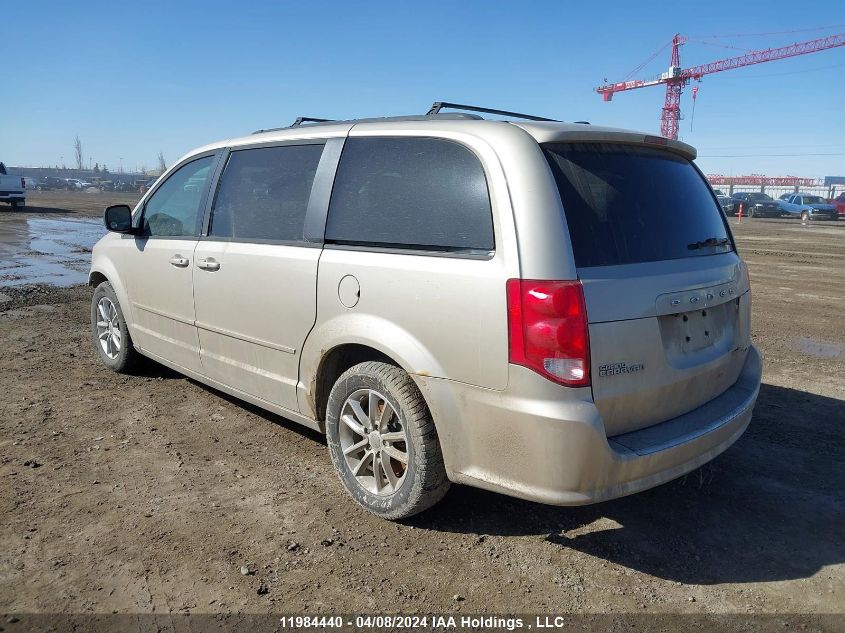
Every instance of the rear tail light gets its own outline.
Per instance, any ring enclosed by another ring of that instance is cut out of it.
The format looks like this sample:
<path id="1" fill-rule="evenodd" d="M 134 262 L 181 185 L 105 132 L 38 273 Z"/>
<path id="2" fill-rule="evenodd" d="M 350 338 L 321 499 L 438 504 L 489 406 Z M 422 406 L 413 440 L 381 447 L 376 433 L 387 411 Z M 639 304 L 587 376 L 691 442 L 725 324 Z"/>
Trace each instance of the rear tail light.
<path id="1" fill-rule="evenodd" d="M 21 184 L 21 188 L 25 188 L 25 179 L 22 177 L 20 180 Z"/>
<path id="2" fill-rule="evenodd" d="M 589 356 L 589 338 L 583 288 L 579 281 L 551 281 L 511 279 L 507 281 L 509 337 L 509 362 L 527 367 L 550 380 L 567 386 L 580 387 L 590 385 Z"/>

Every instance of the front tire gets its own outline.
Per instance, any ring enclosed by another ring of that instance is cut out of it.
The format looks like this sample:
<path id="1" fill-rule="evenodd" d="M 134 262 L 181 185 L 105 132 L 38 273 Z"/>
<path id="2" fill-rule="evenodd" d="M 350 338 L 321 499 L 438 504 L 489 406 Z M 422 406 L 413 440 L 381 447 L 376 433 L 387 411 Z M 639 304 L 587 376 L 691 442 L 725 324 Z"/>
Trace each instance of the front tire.
<path id="1" fill-rule="evenodd" d="M 127 373 L 134 367 L 138 359 L 138 354 L 133 345 L 127 325 L 116 295 L 109 282 L 105 281 L 98 285 L 93 294 L 91 308 L 91 324 L 93 341 L 101 359 L 106 366 L 116 372 Z"/>
<path id="2" fill-rule="evenodd" d="M 806 211 L 802 211 L 801 214 L 801 219 L 802 223 L 806 224 L 810 221 L 810 216 L 808 212 Z"/>
<path id="3" fill-rule="evenodd" d="M 398 367 L 386 363 L 370 361 L 354 366 L 340 376 L 331 391 L 327 406 L 326 435 L 332 461 L 346 490 L 359 505 L 382 518 L 395 521 L 422 512 L 440 501 L 449 488 L 438 437 L 430 412 L 416 384 L 408 374 Z"/>

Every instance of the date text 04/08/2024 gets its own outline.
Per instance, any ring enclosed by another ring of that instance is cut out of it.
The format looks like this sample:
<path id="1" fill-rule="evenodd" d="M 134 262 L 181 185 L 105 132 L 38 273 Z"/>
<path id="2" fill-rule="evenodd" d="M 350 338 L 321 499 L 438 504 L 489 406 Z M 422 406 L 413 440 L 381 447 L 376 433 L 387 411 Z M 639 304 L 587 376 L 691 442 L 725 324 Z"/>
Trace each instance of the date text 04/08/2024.
<path id="1" fill-rule="evenodd" d="M 561 616 L 536 616 L 532 622 L 519 617 L 489 616 L 449 616 L 445 615 L 423 616 L 379 615 L 359 615 L 349 618 L 338 616 L 287 616 L 280 618 L 279 623 L 286 628 L 304 628 L 327 629 L 355 626 L 357 628 L 390 628 L 425 629 L 430 628 L 453 629 L 466 629 L 492 628 L 512 631 L 522 629 L 553 629 L 566 627 L 566 619 Z"/>

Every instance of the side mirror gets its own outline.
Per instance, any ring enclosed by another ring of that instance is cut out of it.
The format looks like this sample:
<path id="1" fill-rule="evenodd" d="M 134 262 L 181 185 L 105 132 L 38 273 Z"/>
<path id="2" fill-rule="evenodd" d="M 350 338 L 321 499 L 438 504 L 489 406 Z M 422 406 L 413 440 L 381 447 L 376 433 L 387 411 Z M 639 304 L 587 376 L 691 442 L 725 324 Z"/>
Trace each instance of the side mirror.
<path id="1" fill-rule="evenodd" d="M 106 229 L 111 232 L 131 234 L 135 232 L 132 222 L 131 208 L 127 205 L 122 204 L 118 205 L 113 205 L 106 208 L 104 214 L 104 221 Z"/>

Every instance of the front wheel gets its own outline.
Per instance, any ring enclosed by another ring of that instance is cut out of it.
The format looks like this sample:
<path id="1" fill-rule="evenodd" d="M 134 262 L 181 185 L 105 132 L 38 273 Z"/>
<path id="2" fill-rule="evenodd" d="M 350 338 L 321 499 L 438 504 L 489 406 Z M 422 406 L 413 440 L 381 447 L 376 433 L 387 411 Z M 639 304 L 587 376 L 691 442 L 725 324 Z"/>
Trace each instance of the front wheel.
<path id="1" fill-rule="evenodd" d="M 749 207 L 747 214 L 747 216 L 749 219 L 754 218 L 755 214 L 754 207 Z"/>
<path id="2" fill-rule="evenodd" d="M 103 363 L 112 370 L 121 373 L 128 373 L 137 362 L 138 354 L 133 345 L 124 316 L 115 293 L 109 282 L 105 281 L 98 285 L 93 294 L 91 308 L 91 322 L 92 334 L 95 346 Z"/>
<path id="3" fill-rule="evenodd" d="M 327 442 L 333 463 L 346 490 L 359 505 L 384 519 L 395 520 L 419 513 L 440 501 L 449 488 L 438 437 L 430 412 L 416 384 L 408 374 L 396 366 L 380 362 L 365 362 L 350 368 L 337 380 L 329 396 L 326 426 Z"/>
<path id="4" fill-rule="evenodd" d="M 802 211 L 801 214 L 801 220 L 804 224 L 808 223 L 810 219 L 810 214 L 806 211 Z"/>

